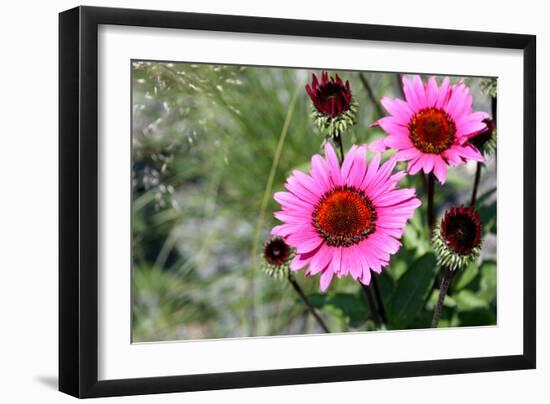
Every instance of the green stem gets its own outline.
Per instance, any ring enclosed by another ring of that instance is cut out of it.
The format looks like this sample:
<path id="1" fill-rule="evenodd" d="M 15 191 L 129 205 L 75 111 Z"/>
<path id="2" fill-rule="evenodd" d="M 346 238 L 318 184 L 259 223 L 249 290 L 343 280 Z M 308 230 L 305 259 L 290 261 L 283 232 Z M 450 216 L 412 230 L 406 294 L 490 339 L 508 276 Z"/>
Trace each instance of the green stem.
<path id="1" fill-rule="evenodd" d="M 475 207 L 477 196 L 478 189 L 481 175 L 481 171 L 483 167 L 483 162 L 477 162 L 476 170 L 473 189 L 472 194 L 470 205 Z M 491 98 L 491 109 L 493 124 L 496 125 L 497 121 L 497 98 Z"/>
<path id="2" fill-rule="evenodd" d="M 325 333 L 331 333 L 324 321 L 317 312 L 305 294 L 300 286 L 292 275 L 293 274 L 289 274 L 288 279 L 290 283 L 303 302 L 306 306 L 319 325 Z"/>
<path id="3" fill-rule="evenodd" d="M 475 206 L 476 202 L 478 189 L 480 180 L 482 167 L 482 163 L 481 162 L 477 162 L 476 170 L 473 189 L 472 192 L 471 200 L 470 204 L 473 208 Z"/>
<path id="4" fill-rule="evenodd" d="M 431 325 L 432 328 L 437 328 L 442 313 L 445 297 L 449 288 L 454 272 L 447 268 L 444 268 L 444 274 L 442 279 L 437 303 L 435 308 L 433 317 Z"/>
<path id="5" fill-rule="evenodd" d="M 377 276 L 373 274 L 372 279 L 374 289 L 375 293 L 375 297 L 377 302 L 378 310 L 381 319 L 383 323 L 387 324 L 387 318 L 384 306 L 382 296 L 381 298 L 381 293 Z"/>
<path id="6" fill-rule="evenodd" d="M 333 135 L 333 140 L 337 147 L 339 152 L 339 161 L 341 165 L 344 159 L 344 152 L 343 143 L 341 135 L 337 130 Z"/>
<path id="7" fill-rule="evenodd" d="M 428 176 L 428 202 L 427 207 L 428 221 L 430 239 L 432 234 L 435 224 L 434 199 L 435 177 L 433 173 L 429 173 Z"/>
<path id="8" fill-rule="evenodd" d="M 376 110 L 377 114 L 377 118 L 384 116 L 384 110 L 381 105 L 379 101 L 376 97 L 369 82 L 365 76 L 364 73 L 360 73 L 359 76 L 362 83 L 372 104 L 373 104 Z"/>
<path id="9" fill-rule="evenodd" d="M 378 326 L 382 324 L 382 320 L 380 316 L 380 314 L 376 306 L 374 297 L 373 296 L 372 292 L 369 287 L 361 283 L 360 284 L 365 295 L 366 296 L 370 312 L 376 325 L 378 325 Z"/>

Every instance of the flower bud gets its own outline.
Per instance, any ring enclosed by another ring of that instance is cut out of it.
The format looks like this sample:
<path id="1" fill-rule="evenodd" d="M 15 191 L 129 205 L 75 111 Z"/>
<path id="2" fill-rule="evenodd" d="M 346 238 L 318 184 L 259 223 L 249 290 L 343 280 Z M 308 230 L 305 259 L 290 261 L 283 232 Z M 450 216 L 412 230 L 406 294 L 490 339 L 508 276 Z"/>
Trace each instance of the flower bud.
<path id="1" fill-rule="evenodd" d="M 356 123 L 356 119 L 357 105 L 353 99 L 349 83 L 349 81 L 343 82 L 337 74 L 333 77 L 329 77 L 327 72 L 322 72 L 320 82 L 315 74 L 312 75 L 312 83 L 306 85 L 306 90 L 313 104 L 312 119 L 320 130 L 325 133 L 332 135 L 336 133 L 342 133 L 347 129 Z"/>
<path id="2" fill-rule="evenodd" d="M 261 267 L 264 273 L 276 279 L 282 279 L 288 276 L 289 272 L 290 264 L 295 255 L 295 250 L 285 242 L 282 237 L 273 237 L 264 244 L 263 255 L 263 261 Z"/>
<path id="3" fill-rule="evenodd" d="M 457 269 L 462 269 L 471 263 L 478 259 L 481 249 L 481 225 L 478 212 L 472 207 L 466 207 L 462 206 L 458 208 L 454 207 L 446 211 L 440 225 L 434 230 L 433 243 L 439 265 L 453 271 Z"/>

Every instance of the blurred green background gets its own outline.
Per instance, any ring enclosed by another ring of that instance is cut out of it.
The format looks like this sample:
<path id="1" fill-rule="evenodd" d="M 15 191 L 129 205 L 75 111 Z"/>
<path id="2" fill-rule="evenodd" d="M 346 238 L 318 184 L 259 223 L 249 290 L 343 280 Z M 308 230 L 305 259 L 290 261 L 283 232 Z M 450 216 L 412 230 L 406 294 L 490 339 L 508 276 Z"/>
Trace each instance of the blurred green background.
<path id="1" fill-rule="evenodd" d="M 271 227 L 277 223 L 271 213 L 279 208 L 271 196 L 282 189 L 285 179 L 293 169 L 308 170 L 311 156 L 318 153 L 323 139 L 311 122 L 311 103 L 304 89 L 314 70 L 206 65 L 179 63 L 133 62 L 132 120 L 133 200 L 132 337 L 134 342 L 191 339 L 320 333 L 320 329 L 287 282 L 274 280 L 259 270 L 262 248 Z M 424 203 L 407 226 L 402 248 L 379 279 L 388 318 L 388 329 L 421 328 L 429 326 L 437 295 L 439 271 L 435 265 L 428 238 Z M 447 298 L 440 326 L 474 326 L 496 324 L 496 158 L 493 154 L 482 173 L 478 204 L 486 233 L 480 261 L 456 275 Z M 301 271 L 295 276 L 333 332 L 371 330 L 375 327 L 359 285 L 350 279 L 335 279 L 326 295 L 318 292 L 318 277 L 304 278 Z M 384 95 L 402 97 L 398 74 L 329 71 L 350 81 L 353 95 L 359 105 L 357 125 L 343 136 L 345 148 L 354 143 L 367 143 L 383 135 L 379 128 L 368 128 L 381 115 L 376 101 Z M 475 163 L 450 169 L 447 184 L 436 187 L 436 205 L 440 215 L 447 206 L 468 202 L 470 197 L 475 170 Z M 474 110 L 491 111 L 491 100 L 481 89 L 482 79 L 465 78 L 474 95 Z M 419 175 L 403 179 L 402 186 L 416 186 L 420 198 L 426 200 Z M 275 167 L 272 185 L 269 180 L 276 148 L 281 136 L 286 136 L 281 156 Z"/>

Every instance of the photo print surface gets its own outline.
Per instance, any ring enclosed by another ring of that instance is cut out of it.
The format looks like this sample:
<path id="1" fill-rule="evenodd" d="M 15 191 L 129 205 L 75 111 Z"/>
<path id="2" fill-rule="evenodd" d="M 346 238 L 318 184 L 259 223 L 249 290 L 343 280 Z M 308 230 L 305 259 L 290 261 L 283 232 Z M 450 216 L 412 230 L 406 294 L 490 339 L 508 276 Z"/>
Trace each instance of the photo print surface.
<path id="1" fill-rule="evenodd" d="M 496 201 L 496 132 L 497 82 L 496 78 L 204 64 L 133 60 L 132 67 L 132 341 L 141 342 L 399 330 L 443 327 L 492 326 L 497 324 Z"/>

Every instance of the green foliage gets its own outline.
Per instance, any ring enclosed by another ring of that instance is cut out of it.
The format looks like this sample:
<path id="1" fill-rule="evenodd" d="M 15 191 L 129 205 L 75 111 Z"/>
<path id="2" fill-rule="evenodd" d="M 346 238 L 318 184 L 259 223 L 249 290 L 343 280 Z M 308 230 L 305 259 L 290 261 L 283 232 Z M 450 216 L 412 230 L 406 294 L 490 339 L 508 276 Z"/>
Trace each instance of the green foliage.
<path id="1" fill-rule="evenodd" d="M 353 328 L 358 328 L 365 324 L 369 316 L 369 311 L 368 307 L 364 302 L 360 293 L 352 293 L 330 292 L 325 294 L 315 293 L 308 296 L 312 304 L 316 307 L 326 312 L 343 320 Z"/>
<path id="2" fill-rule="evenodd" d="M 474 263 L 456 274 L 450 288 L 450 295 L 447 295 L 445 300 L 444 323 L 439 326 L 469 326 L 492 325 L 496 324 L 496 261 L 488 260 L 490 261 L 484 261 L 480 264 Z M 437 297 L 435 289 L 428 303 L 428 307 L 434 307 Z"/>
<path id="3" fill-rule="evenodd" d="M 470 284 L 474 280 L 480 271 L 476 262 L 470 264 L 467 268 L 457 271 L 459 273 L 455 275 L 451 288 L 452 291 L 459 291 Z"/>
<path id="4" fill-rule="evenodd" d="M 483 225 L 486 232 L 492 233 L 496 234 L 497 230 L 497 226 L 496 213 L 497 212 L 496 201 L 495 201 L 488 205 L 484 205 L 479 208 L 480 219 Z"/>
<path id="5" fill-rule="evenodd" d="M 427 253 L 411 264 L 407 270 L 400 278 L 388 306 L 388 320 L 392 328 L 397 329 L 408 328 L 415 319 L 418 313 L 424 305 L 427 298 L 433 286 L 435 276 L 438 269 L 436 263 L 436 259 L 434 253 Z"/>
<path id="6" fill-rule="evenodd" d="M 495 261 L 486 261 L 482 263 L 480 270 L 481 273 L 479 285 L 478 295 L 486 301 L 489 302 L 494 302 L 496 298 L 496 289 L 497 285 L 496 282 L 497 278 L 496 273 L 497 267 Z"/>

